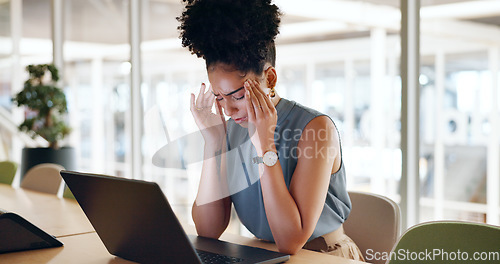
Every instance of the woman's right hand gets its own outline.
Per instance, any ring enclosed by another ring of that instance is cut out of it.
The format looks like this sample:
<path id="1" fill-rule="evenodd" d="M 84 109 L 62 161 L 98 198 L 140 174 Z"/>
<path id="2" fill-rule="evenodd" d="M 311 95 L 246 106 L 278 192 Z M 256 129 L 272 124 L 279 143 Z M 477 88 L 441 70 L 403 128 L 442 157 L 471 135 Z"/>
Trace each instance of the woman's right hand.
<path id="1" fill-rule="evenodd" d="M 198 96 L 195 100 L 195 95 L 191 92 L 191 102 L 190 109 L 197 125 L 201 132 L 206 144 L 214 144 L 213 147 L 220 147 L 226 134 L 226 122 L 222 112 L 222 106 L 216 101 L 210 87 L 206 92 L 206 85 L 202 83 Z M 215 101 L 216 113 L 211 112 Z"/>

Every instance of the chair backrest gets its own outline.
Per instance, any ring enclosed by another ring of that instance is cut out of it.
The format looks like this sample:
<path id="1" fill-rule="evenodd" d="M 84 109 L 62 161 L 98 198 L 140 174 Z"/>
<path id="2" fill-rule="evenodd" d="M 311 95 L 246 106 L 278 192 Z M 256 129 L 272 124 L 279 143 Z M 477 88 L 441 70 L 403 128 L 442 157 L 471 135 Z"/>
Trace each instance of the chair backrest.
<path id="1" fill-rule="evenodd" d="M 21 188 L 23 188 L 57 195 L 62 185 L 62 178 L 60 175 L 60 171 L 65 169 L 61 165 L 50 163 L 43 163 L 30 168 L 24 176 L 21 183 Z"/>
<path id="2" fill-rule="evenodd" d="M 410 228 L 404 233 L 395 247 L 391 254 L 390 264 L 413 263 L 482 263 L 500 263 L 500 227 L 484 224 L 468 222 L 448 221 L 436 221 L 419 224 Z"/>
<path id="3" fill-rule="evenodd" d="M 15 176 L 18 167 L 17 163 L 16 163 L 12 161 L 1 161 L 0 164 L 0 183 L 4 184 L 8 184 L 11 185 Z"/>
<path id="4" fill-rule="evenodd" d="M 379 260 L 373 257 L 376 253 L 381 254 L 390 252 L 395 244 L 400 234 L 400 210 L 398 205 L 392 200 L 386 197 L 380 195 L 368 193 L 350 191 L 349 194 L 352 205 L 352 209 L 348 218 L 344 223 L 344 228 L 345 232 L 358 246 L 366 261 L 377 264 L 385 263 L 385 260 Z"/>

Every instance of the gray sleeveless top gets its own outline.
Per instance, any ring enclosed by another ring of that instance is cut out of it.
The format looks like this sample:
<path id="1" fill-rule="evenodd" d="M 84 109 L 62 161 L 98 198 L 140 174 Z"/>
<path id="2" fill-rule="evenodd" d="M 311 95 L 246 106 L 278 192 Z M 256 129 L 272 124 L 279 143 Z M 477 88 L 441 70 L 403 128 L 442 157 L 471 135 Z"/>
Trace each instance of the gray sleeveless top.
<path id="1" fill-rule="evenodd" d="M 248 135 L 248 129 L 240 126 L 230 119 L 228 123 L 228 150 L 226 154 L 226 164 L 229 190 L 235 209 L 240 220 L 245 227 L 258 238 L 270 241 L 274 241 L 266 216 L 259 176 L 258 165 L 252 163 L 252 158 L 258 155 Z M 277 126 L 274 137 L 279 159 L 287 188 L 289 188 L 292 177 L 297 164 L 297 146 L 302 132 L 305 127 L 313 118 L 324 115 L 323 114 L 294 102 L 282 98 L 276 106 L 278 117 Z M 325 204 L 315 229 L 309 241 L 317 237 L 331 232 L 337 229 L 349 215 L 351 204 L 346 188 L 344 165 L 342 161 L 339 171 L 331 175 Z"/>

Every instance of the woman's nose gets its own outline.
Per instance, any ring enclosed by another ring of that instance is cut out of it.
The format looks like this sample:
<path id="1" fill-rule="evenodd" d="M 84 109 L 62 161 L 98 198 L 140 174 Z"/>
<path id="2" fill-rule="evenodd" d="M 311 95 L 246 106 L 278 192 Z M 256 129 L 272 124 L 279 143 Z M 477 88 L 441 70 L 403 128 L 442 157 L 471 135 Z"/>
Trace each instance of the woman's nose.
<path id="1" fill-rule="evenodd" d="M 235 113 L 236 113 L 238 109 L 231 103 L 226 103 L 224 109 L 224 110 L 226 116 L 231 116 Z"/>

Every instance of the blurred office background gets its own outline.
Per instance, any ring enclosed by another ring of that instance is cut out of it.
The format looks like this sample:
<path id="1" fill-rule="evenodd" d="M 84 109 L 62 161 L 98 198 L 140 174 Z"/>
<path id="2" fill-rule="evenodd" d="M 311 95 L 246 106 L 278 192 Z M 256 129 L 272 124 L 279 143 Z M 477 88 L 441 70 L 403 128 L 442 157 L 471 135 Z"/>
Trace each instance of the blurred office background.
<path id="1" fill-rule="evenodd" d="M 178 0 L 0 0 L 0 160 L 9 159 L 20 162 L 21 149 L 29 143 L 14 128 L 23 120 L 24 110 L 16 107 L 10 101 L 11 96 L 21 89 L 26 76 L 24 68 L 27 64 L 55 62 L 60 68 L 69 105 L 69 118 L 73 131 L 66 144 L 77 148 L 79 170 L 156 181 L 164 190 L 171 203 L 188 217 L 197 188 L 201 162 L 186 162 L 185 155 L 198 155 L 201 148 L 195 143 L 181 140 L 197 130 L 189 109 L 189 93 L 197 93 L 201 82 L 207 82 L 204 62 L 182 48 L 178 36 L 176 17 L 183 8 Z M 278 94 L 328 114 L 335 120 L 341 136 L 349 189 L 380 193 L 398 201 L 407 189 L 399 187 L 402 174 L 401 125 L 402 95 L 401 66 L 401 0 L 275 0 L 285 14 L 277 41 Z M 500 58 L 500 0 L 420 0 L 420 82 L 418 168 L 419 186 L 413 186 L 418 198 L 418 206 L 411 208 L 418 217 L 417 222 L 436 219 L 455 219 L 500 224 L 500 200 L 498 82 Z M 152 161 L 155 152 L 168 143 L 179 151 L 169 151 L 163 167 L 154 165 Z"/>

